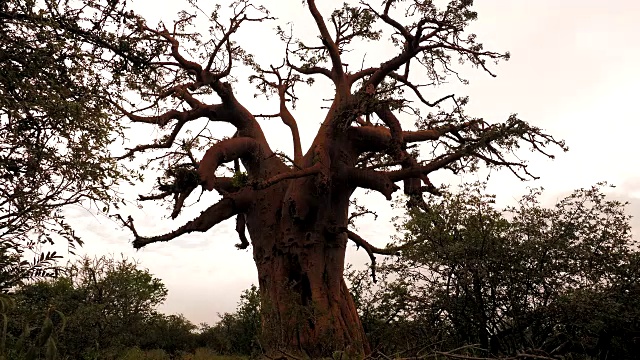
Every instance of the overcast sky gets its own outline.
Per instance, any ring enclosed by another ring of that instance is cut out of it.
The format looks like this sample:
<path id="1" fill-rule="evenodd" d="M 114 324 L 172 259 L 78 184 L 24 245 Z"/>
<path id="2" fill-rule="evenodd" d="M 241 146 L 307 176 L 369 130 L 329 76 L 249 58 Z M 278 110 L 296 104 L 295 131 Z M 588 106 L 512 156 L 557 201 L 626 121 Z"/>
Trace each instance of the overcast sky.
<path id="1" fill-rule="evenodd" d="M 522 183 L 507 171 L 493 172 L 489 182 L 489 191 L 498 195 L 498 205 L 512 205 L 530 186 L 545 187 L 545 201 L 550 205 L 576 188 L 588 187 L 603 179 L 618 186 L 610 193 L 616 198 L 630 201 L 629 213 L 636 216 L 632 223 L 637 234 L 640 227 L 640 163 L 637 159 L 640 127 L 640 68 L 637 64 L 640 57 L 640 2 L 633 0 L 537 0 L 477 0 L 478 19 L 471 28 L 488 50 L 511 51 L 512 59 L 492 68 L 497 78 L 477 70 L 467 68 L 463 72 L 471 82 L 467 87 L 453 84 L 430 90 L 434 98 L 453 92 L 471 97 L 467 113 L 494 122 L 503 121 L 512 113 L 566 141 L 571 151 L 565 153 L 555 150 L 557 158 L 551 161 L 536 154 L 527 154 L 531 169 L 541 180 Z M 131 246 L 132 236 L 107 218 L 93 215 L 79 206 L 67 210 L 69 220 L 87 242 L 82 251 L 88 254 L 122 254 L 136 259 L 164 282 L 169 290 L 169 297 L 161 309 L 168 313 L 181 313 L 195 323 L 217 321 L 217 312 L 233 311 L 242 291 L 258 281 L 250 250 L 238 250 L 233 246 L 237 241 L 233 220 L 219 224 L 206 233 L 183 236 L 169 243 L 153 244 L 136 253 Z M 278 23 L 294 22 L 294 35 L 315 39 L 312 17 L 298 1 L 273 1 L 267 6 L 279 20 L 238 32 L 236 41 L 254 54 L 263 66 L 281 62 L 281 46 L 272 29 Z M 184 223 L 215 201 L 217 197 L 212 194 L 172 222 L 163 207 L 146 204 L 142 210 L 127 208 L 141 233 L 150 235 L 163 233 Z M 331 97 L 330 86 L 322 79 L 310 90 L 299 89 L 301 99 L 294 113 L 300 124 L 303 147 L 309 146 L 323 116 L 322 99 Z M 381 195 L 372 194 L 363 199 L 381 213 L 378 221 L 364 220 L 360 223 L 360 235 L 383 247 L 394 233 L 390 220 L 394 213 Z M 153 25 L 159 19 L 172 20 L 180 8 L 176 2 L 167 2 L 160 7 L 156 1 L 133 0 L 133 5 L 141 13 L 149 16 Z M 273 147 L 291 153 L 289 139 L 282 136 L 289 131 L 278 120 L 264 120 L 263 128 Z M 277 112 L 277 101 L 255 100 L 251 88 L 236 88 L 240 101 L 254 113 Z M 361 268 L 368 259 L 365 253 L 350 245 L 346 260 Z M 368 48 L 359 49 L 370 57 L 385 55 L 383 44 L 370 44 Z M 320 4 L 325 17 L 343 1 L 327 1 Z M 434 175 L 433 182 L 459 185 L 460 179 Z M 131 191 L 130 198 L 149 191 L 151 185 L 147 183 Z M 150 127 L 141 134 L 146 138 L 158 136 Z M 229 127 L 221 127 L 220 135 L 231 135 Z M 249 74 L 236 74 L 236 78 L 245 79 Z M 219 0 L 224 7 L 230 2 Z M 465 180 L 483 179 L 477 176 Z"/>

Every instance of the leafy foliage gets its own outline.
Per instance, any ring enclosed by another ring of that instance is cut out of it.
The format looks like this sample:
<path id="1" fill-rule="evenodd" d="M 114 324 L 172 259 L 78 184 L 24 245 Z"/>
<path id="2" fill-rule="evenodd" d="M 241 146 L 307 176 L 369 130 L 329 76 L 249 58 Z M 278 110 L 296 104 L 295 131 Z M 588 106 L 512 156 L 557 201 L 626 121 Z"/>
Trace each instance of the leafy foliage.
<path id="1" fill-rule="evenodd" d="M 243 292 L 236 312 L 222 314 L 219 322 L 212 326 L 203 323 L 199 329 L 182 315 L 167 315 L 159 313 L 154 309 L 166 298 L 167 292 L 163 284 L 145 270 L 139 269 L 137 264 L 129 260 L 102 257 L 93 259 L 85 258 L 69 264 L 61 270 L 61 276 L 18 285 L 12 295 L 0 295 L 0 357 L 26 359 L 59 357 L 63 358 L 118 359 L 204 359 L 221 358 L 217 355 L 250 355 L 260 352 L 259 336 L 260 328 L 260 299 L 257 287 L 253 286 Z"/>
<path id="2" fill-rule="evenodd" d="M 235 312 L 222 314 L 219 321 L 213 326 L 209 326 L 204 323 L 201 327 L 199 337 L 199 345 L 212 349 L 218 354 L 231 355 L 251 355 L 262 350 L 259 342 L 261 329 L 260 302 L 260 298 L 258 289 L 254 284 L 248 289 L 244 290 L 241 295 L 241 299 Z"/>
<path id="3" fill-rule="evenodd" d="M 56 234 L 67 240 L 71 248 L 82 243 L 62 216 L 62 207 L 71 204 L 96 205 L 100 210 L 119 201 L 113 185 L 129 176 L 109 154 L 108 149 L 115 139 L 114 135 L 122 130 L 121 123 L 114 121 L 111 100 L 122 95 L 123 70 L 133 75 L 140 70 L 153 46 L 141 51 L 133 46 L 138 39 L 129 35 L 126 26 L 134 18 L 116 2 L 98 1 L 76 2 L 8 0 L 0 3 L 0 190 L 0 235 L 5 243 L 20 244 L 34 247 L 40 244 L 53 243 Z"/>
<path id="4" fill-rule="evenodd" d="M 57 349 L 60 353 L 79 357 L 92 354 L 96 355 L 106 349 L 122 349 L 137 344 L 139 340 L 147 331 L 146 324 L 156 316 L 155 308 L 166 298 L 167 290 L 158 278 L 154 278 L 148 271 L 138 269 L 136 263 L 123 259 L 119 261 L 103 257 L 91 260 L 87 258 L 67 266 L 63 275 L 55 279 L 43 280 L 24 285 L 15 292 L 14 297 L 17 305 L 10 317 L 9 342 L 11 346 L 17 347 L 23 327 L 43 322 L 51 316 L 47 312 L 55 308 L 57 315 L 65 314 L 67 327 L 56 336 Z M 27 337 L 22 341 L 37 345 L 37 338 Z"/>
<path id="5" fill-rule="evenodd" d="M 365 326 L 374 344 L 388 355 L 405 349 L 417 355 L 463 347 L 477 356 L 510 356 L 523 353 L 546 357 L 577 358 L 633 358 L 639 349 L 635 339 L 640 332 L 640 309 L 638 279 L 640 275 L 640 253 L 637 242 L 632 239 L 629 224 L 629 216 L 624 213 L 624 203 L 606 199 L 602 191 L 604 184 L 588 189 L 580 189 L 558 202 L 554 208 L 544 208 L 539 203 L 540 191 L 534 190 L 520 201 L 519 206 L 500 211 L 492 207 L 493 197 L 484 195 L 480 185 L 463 187 L 458 194 L 447 193 L 442 200 L 429 202 L 429 212 L 413 209 L 402 226 L 407 235 L 400 242 L 409 245 L 397 260 L 385 264 L 382 288 L 373 288 L 364 273 L 352 272 L 350 276 Z"/>
<path id="6" fill-rule="evenodd" d="M 38 255 L 37 251 L 31 251 L 34 255 L 31 261 L 25 259 L 28 248 L 21 244 L 16 244 L 9 241 L 0 243 L 0 294 L 9 292 L 22 284 L 26 281 L 57 275 L 60 269 L 57 262 L 61 257 L 55 252 L 42 252 Z"/>

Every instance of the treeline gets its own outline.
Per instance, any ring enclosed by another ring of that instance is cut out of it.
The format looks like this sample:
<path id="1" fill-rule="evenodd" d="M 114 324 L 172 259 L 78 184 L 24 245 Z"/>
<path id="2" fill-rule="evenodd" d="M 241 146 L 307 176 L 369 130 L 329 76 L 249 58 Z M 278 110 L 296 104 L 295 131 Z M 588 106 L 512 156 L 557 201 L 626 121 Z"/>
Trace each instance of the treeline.
<path id="1" fill-rule="evenodd" d="M 374 287 L 367 272 L 350 272 L 352 290 L 373 349 L 388 356 L 415 357 L 440 355 L 444 358 L 573 359 L 637 359 L 640 352 L 640 254 L 637 241 L 633 240 L 624 203 L 607 199 L 603 191 L 603 183 L 592 188 L 577 190 L 551 208 L 541 207 L 539 191 L 535 190 L 521 199 L 518 205 L 501 211 L 495 208 L 493 197 L 484 195 L 484 187 L 477 185 L 464 187 L 458 192 L 429 203 L 427 208 L 411 212 L 400 228 L 405 234 L 397 243 L 406 246 L 401 256 L 386 262 L 379 270 L 380 285 Z"/>
<path id="2" fill-rule="evenodd" d="M 635 359 L 640 352 L 640 257 L 637 242 L 633 240 L 624 203 L 606 199 L 601 185 L 576 191 L 550 208 L 540 206 L 540 192 L 534 191 L 522 198 L 517 206 L 499 211 L 481 186 L 474 185 L 430 202 L 421 209 L 413 209 L 398 227 L 402 235 L 395 240 L 402 252 L 376 266 L 378 283 L 373 283 L 370 268 L 346 273 L 375 357 L 403 358 L 616 359 Z M 206 359 L 218 355 L 260 356 L 264 342 L 260 335 L 260 296 L 256 287 L 245 290 L 235 312 L 223 314 L 215 325 L 194 325 L 182 316 L 160 314 L 155 308 L 166 299 L 167 290 L 160 280 L 127 259 L 98 258 L 82 260 L 62 268 L 57 278 L 19 284 L 13 277 L 26 274 L 6 266 L 0 272 L 0 280 L 12 285 L 13 292 L 2 297 L 3 333 L 1 355 L 9 359 L 36 358 L 103 359 Z"/>
<path id="3" fill-rule="evenodd" d="M 215 354 L 250 354 L 254 346 L 259 323 L 257 288 L 253 287 L 244 291 L 236 313 L 223 313 L 219 322 L 212 326 L 205 324 L 197 326 L 181 315 L 168 315 L 160 313 L 155 309 L 166 299 L 167 289 L 160 280 L 131 260 L 102 257 L 93 259 L 85 258 L 58 270 L 60 275 L 56 278 L 43 279 L 18 286 L 10 292 L 5 288 L 0 300 L 3 320 L 0 359 L 36 359 L 40 358 L 93 359 L 134 359 L 143 358 L 164 359 L 175 358 L 192 359 L 197 358 L 206 359 Z"/>

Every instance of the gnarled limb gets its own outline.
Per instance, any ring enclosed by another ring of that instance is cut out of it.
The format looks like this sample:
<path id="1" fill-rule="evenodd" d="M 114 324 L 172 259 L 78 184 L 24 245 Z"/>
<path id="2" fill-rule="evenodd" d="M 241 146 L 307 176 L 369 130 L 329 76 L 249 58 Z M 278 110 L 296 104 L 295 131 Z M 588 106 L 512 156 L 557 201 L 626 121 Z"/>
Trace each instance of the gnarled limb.
<path id="1" fill-rule="evenodd" d="M 163 199 L 173 194 L 173 193 L 169 191 L 165 191 L 158 194 L 148 195 L 139 195 L 138 199 L 141 201 L 158 200 Z"/>
<path id="2" fill-rule="evenodd" d="M 302 156 L 303 156 L 302 152 L 301 143 L 298 127 L 295 119 L 286 106 L 285 91 L 287 91 L 282 86 L 278 88 L 278 92 L 280 97 L 280 116 L 284 124 L 288 126 L 291 130 L 293 143 L 294 147 L 294 165 L 301 166 Z"/>
<path id="3" fill-rule="evenodd" d="M 371 262 L 370 268 L 372 272 L 371 276 L 374 283 L 377 281 L 376 276 L 376 261 L 375 254 L 386 255 L 399 255 L 400 251 L 406 247 L 406 245 L 399 247 L 384 248 L 384 249 L 376 247 L 370 244 L 370 243 L 354 232 L 345 227 L 340 227 L 336 230 L 339 232 L 344 232 L 348 234 L 348 239 L 352 241 L 356 244 L 358 248 L 362 247 L 366 251 L 370 258 Z"/>
<path id="4" fill-rule="evenodd" d="M 166 125 L 173 120 L 177 120 L 169 136 L 161 142 L 137 145 L 126 153 L 116 158 L 121 159 L 133 156 L 136 153 L 145 151 L 151 149 L 158 149 L 169 148 L 173 145 L 184 125 L 188 122 L 202 118 L 207 118 L 213 121 L 222 121 L 230 123 L 240 129 L 244 128 L 246 124 L 240 121 L 238 117 L 232 116 L 221 104 L 211 105 L 206 105 L 193 98 L 190 102 L 195 108 L 191 110 L 182 111 L 172 110 L 157 116 L 141 116 L 133 114 L 120 107 L 118 107 L 131 121 L 143 123 L 156 124 L 162 127 Z"/>
<path id="5" fill-rule="evenodd" d="M 317 74 L 323 75 L 331 79 L 333 78 L 330 70 L 319 66 L 302 67 L 294 65 L 287 60 L 287 65 L 294 70 L 302 74 L 307 75 L 319 75 Z"/>
<path id="6" fill-rule="evenodd" d="M 387 106 L 377 110 L 376 113 L 388 126 L 391 139 L 387 152 L 398 161 L 399 161 L 403 169 L 410 168 L 418 166 L 418 162 L 406 149 L 402 131 L 400 123 L 396 116 L 392 113 Z M 418 177 L 414 178 L 408 178 L 404 179 L 404 193 L 412 198 L 413 201 L 424 202 L 422 198 L 423 188 L 421 185 L 421 181 L 427 185 L 424 189 L 434 192 L 435 188 L 431 183 L 426 174 L 422 174 Z M 440 132 L 436 130 L 436 136 L 441 136 Z M 447 131 L 451 131 L 451 128 L 447 128 Z"/>
<path id="7" fill-rule="evenodd" d="M 246 236 L 245 229 L 246 231 L 246 217 L 244 213 L 241 213 L 236 216 L 236 232 L 237 232 L 241 242 L 235 245 L 238 249 L 246 249 L 250 244 Z"/>
<path id="8" fill-rule="evenodd" d="M 135 237 L 133 244 L 134 248 L 139 249 L 151 243 L 170 241 L 184 234 L 195 232 L 205 232 L 215 225 L 237 214 L 244 212 L 251 203 L 253 196 L 253 190 L 245 189 L 225 197 L 217 203 L 205 210 L 196 218 L 188 222 L 184 225 L 169 233 L 157 236 L 146 237 L 140 236 L 135 228 L 131 216 L 127 222 L 123 221 L 124 225 L 132 231 Z"/>
<path id="9" fill-rule="evenodd" d="M 141 116 L 128 111 L 119 105 L 114 103 L 115 107 L 126 116 L 131 122 L 153 124 L 163 127 L 174 120 L 182 121 L 184 122 L 194 120 L 203 117 L 211 115 L 215 118 L 215 114 L 218 107 L 217 105 L 201 106 L 191 110 L 180 111 L 173 109 L 159 115 L 153 116 Z"/>
<path id="10" fill-rule="evenodd" d="M 255 160 L 257 154 L 261 148 L 261 144 L 257 141 L 251 138 L 245 137 L 234 137 L 218 142 L 209 148 L 200 162 L 198 170 L 203 186 L 209 191 L 215 189 L 217 179 L 215 172 L 220 165 L 224 163 L 243 158 L 249 160 Z"/>
<path id="11" fill-rule="evenodd" d="M 371 151 L 379 152 L 388 149 L 391 145 L 392 137 L 389 128 L 381 126 L 361 126 L 357 127 L 352 127 L 348 129 L 350 139 L 360 153 Z M 405 144 L 420 142 L 431 140 L 437 140 L 449 133 L 453 133 L 477 126 L 478 121 L 469 121 L 456 125 L 450 124 L 425 130 L 407 131 L 402 131 L 402 138 Z"/>
<path id="12" fill-rule="evenodd" d="M 211 181 L 212 186 L 213 184 L 213 189 L 222 195 L 226 195 L 230 193 L 238 191 L 240 188 L 235 183 L 234 179 L 231 177 L 217 177 Z"/>
<path id="13" fill-rule="evenodd" d="M 257 183 L 255 186 L 256 189 L 265 189 L 279 182 L 284 180 L 300 178 L 314 175 L 322 173 L 323 168 L 322 164 L 318 163 L 308 168 L 287 172 L 276 175 L 262 182 Z"/>
<path id="14" fill-rule="evenodd" d="M 213 189 L 222 195 L 226 195 L 230 193 L 238 191 L 240 188 L 235 183 L 234 179 L 231 177 L 217 177 L 212 181 L 213 185 Z M 163 199 L 171 195 L 175 195 L 177 193 L 171 189 L 170 191 L 163 191 L 159 194 L 147 195 L 139 195 L 139 200 L 143 201 L 154 200 L 158 200 Z"/>
<path id="15" fill-rule="evenodd" d="M 376 114 L 385 124 L 389 128 L 391 139 L 389 146 L 389 154 L 395 157 L 399 156 L 401 151 L 404 146 L 404 142 L 401 124 L 395 115 L 391 111 L 387 105 L 381 108 L 376 110 Z"/>
<path id="16" fill-rule="evenodd" d="M 184 202 L 193 191 L 196 187 L 195 186 L 187 189 L 179 193 L 175 193 L 174 196 L 174 207 L 170 216 L 174 220 L 179 214 L 184 205 Z"/>
<path id="17" fill-rule="evenodd" d="M 174 127 L 170 135 L 164 141 L 155 143 L 138 145 L 133 148 L 129 149 L 127 153 L 116 158 L 117 160 L 124 159 L 130 157 L 139 152 L 142 152 L 151 149 L 157 149 L 170 148 L 173 144 L 181 130 L 188 120 L 188 117 L 181 117 L 177 123 Z M 195 117 L 191 119 L 197 119 Z"/>
<path id="18" fill-rule="evenodd" d="M 349 168 L 346 172 L 347 180 L 352 186 L 374 190 L 384 195 L 387 200 L 391 200 L 391 194 L 400 188 L 383 172 L 377 172 L 373 170 L 354 168 Z"/>

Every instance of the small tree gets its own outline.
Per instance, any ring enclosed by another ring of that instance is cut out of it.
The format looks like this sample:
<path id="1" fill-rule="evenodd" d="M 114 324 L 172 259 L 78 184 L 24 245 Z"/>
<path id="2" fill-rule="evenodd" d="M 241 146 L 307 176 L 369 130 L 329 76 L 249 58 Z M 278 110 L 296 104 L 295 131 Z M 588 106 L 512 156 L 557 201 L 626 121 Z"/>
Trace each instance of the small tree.
<path id="1" fill-rule="evenodd" d="M 136 339 L 136 345 L 143 349 L 161 349 L 174 357 L 180 352 L 192 352 L 196 349 L 197 339 L 197 335 L 194 331 L 198 328 L 182 315 L 166 315 L 157 313 L 145 321 L 144 329 Z"/>
<path id="2" fill-rule="evenodd" d="M 166 299 L 167 291 L 163 284 L 146 270 L 139 269 L 136 263 L 125 259 L 118 261 L 111 258 L 102 257 L 95 259 L 86 259 L 67 265 L 63 275 L 56 279 L 41 281 L 22 286 L 15 294 L 17 305 L 16 313 L 10 318 L 14 324 L 13 334 L 17 339 L 24 324 L 40 324 L 43 314 L 50 308 L 55 309 L 66 316 L 66 328 L 57 336 L 59 353 L 77 358 L 100 355 L 103 350 L 110 348 L 118 350 L 139 344 L 139 340 L 151 328 L 149 324 L 156 315 L 155 308 Z"/>

